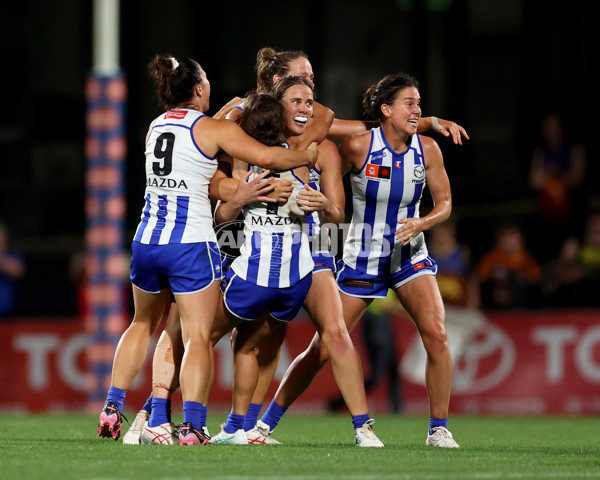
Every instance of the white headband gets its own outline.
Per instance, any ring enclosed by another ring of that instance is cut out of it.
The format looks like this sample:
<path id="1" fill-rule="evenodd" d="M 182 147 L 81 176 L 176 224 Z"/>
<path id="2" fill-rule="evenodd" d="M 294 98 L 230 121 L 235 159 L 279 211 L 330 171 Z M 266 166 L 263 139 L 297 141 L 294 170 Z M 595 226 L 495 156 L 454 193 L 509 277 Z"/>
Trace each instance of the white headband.
<path id="1" fill-rule="evenodd" d="M 170 57 L 171 63 L 172 61 L 173 68 L 174 70 L 178 68 L 179 64 L 179 62 L 174 58 L 176 57 Z"/>

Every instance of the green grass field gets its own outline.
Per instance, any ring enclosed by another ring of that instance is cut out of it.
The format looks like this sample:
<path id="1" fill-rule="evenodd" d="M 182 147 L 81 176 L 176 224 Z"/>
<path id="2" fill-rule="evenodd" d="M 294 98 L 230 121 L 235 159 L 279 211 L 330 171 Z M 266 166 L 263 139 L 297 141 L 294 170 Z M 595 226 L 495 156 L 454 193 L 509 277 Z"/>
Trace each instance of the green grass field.
<path id="1" fill-rule="evenodd" d="M 352 426 L 349 417 L 343 415 L 323 416 L 286 416 L 273 436 L 286 444 L 279 446 L 232 446 L 196 447 L 162 446 L 129 446 L 96 436 L 96 416 L 76 414 L 64 415 L 22 415 L 0 414 L 0 479 L 244 479 L 248 478 L 271 479 L 418 479 L 422 480 L 455 479 L 565 479 L 600 478 L 600 418 L 493 418 L 455 417 L 451 419 L 450 429 L 461 446 L 457 451 L 425 447 L 426 419 L 396 416 L 378 416 L 375 431 L 387 446 L 382 449 L 362 449 L 354 446 Z M 218 424 L 226 415 L 210 412 L 208 426 L 212 433 L 218 432 Z"/>

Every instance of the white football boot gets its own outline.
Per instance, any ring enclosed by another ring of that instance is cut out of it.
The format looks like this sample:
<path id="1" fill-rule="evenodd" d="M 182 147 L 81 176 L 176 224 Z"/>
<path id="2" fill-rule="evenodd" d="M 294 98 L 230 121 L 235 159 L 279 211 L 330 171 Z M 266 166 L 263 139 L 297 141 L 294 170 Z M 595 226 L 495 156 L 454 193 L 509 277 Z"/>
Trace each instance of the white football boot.
<path id="1" fill-rule="evenodd" d="M 440 426 L 441 427 L 435 427 L 432 429 L 433 433 L 429 434 L 429 430 L 425 445 L 443 448 L 460 448 L 459 444 L 454 440 L 451 432 L 445 428 Z"/>
<path id="2" fill-rule="evenodd" d="M 245 432 L 248 440 L 248 444 L 262 444 L 279 445 L 282 443 L 271 437 L 272 433 L 269 426 L 260 420 L 258 420 L 256 425 L 250 430 Z"/>
<path id="3" fill-rule="evenodd" d="M 211 438 L 210 442 L 214 445 L 228 444 L 239 445 L 248 445 L 248 439 L 245 432 L 243 428 L 238 430 L 233 433 L 229 433 L 225 432 L 223 428 L 225 424 L 222 424 L 220 433 Z"/>
<path id="4" fill-rule="evenodd" d="M 126 433 L 123 438 L 123 444 L 134 445 L 140 445 L 140 435 L 145 423 L 149 420 L 150 413 L 145 410 L 140 410 L 136 415 L 134 421 Z"/>
<path id="5" fill-rule="evenodd" d="M 155 427 L 151 427 L 146 423 L 140 435 L 140 444 L 147 444 L 168 445 L 179 444 L 179 437 L 177 429 L 173 423 L 164 423 Z"/>
<path id="6" fill-rule="evenodd" d="M 385 446 L 378 438 L 375 434 L 372 428 L 372 424 L 376 421 L 370 419 L 362 425 L 362 427 L 355 429 L 355 438 L 356 446 L 361 447 L 373 447 L 380 448 Z"/>

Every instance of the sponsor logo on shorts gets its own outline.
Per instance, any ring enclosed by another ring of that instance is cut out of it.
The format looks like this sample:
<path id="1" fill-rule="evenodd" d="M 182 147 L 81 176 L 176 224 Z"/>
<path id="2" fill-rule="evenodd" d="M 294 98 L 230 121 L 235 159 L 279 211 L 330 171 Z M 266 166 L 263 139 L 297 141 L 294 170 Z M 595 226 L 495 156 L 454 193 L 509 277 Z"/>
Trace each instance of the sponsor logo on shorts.
<path id="1" fill-rule="evenodd" d="M 342 283 L 344 287 L 351 288 L 370 289 L 374 289 L 374 282 L 372 281 L 353 279 L 343 279 Z"/>
<path id="2" fill-rule="evenodd" d="M 427 262 L 420 262 L 418 263 L 413 265 L 413 269 L 416 271 L 426 268 L 431 267 L 431 264 Z"/>

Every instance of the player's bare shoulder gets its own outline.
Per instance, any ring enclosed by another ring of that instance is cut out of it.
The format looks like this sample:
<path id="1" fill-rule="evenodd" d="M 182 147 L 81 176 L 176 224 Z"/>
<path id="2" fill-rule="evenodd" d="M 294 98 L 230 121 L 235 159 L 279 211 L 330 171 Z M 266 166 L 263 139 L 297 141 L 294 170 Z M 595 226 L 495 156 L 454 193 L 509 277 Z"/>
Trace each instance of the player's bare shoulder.
<path id="1" fill-rule="evenodd" d="M 432 138 L 427 136 L 421 135 L 420 138 L 424 156 L 425 157 L 426 165 L 429 166 L 432 164 L 438 163 L 443 164 L 443 157 L 442 152 L 437 142 Z"/>
<path id="2" fill-rule="evenodd" d="M 208 131 L 217 134 L 225 135 L 231 132 L 236 132 L 241 129 L 236 123 L 225 119 L 216 119 L 206 116 L 201 119 L 202 120 L 197 122 L 194 128 L 205 132 Z"/>
<path id="3" fill-rule="evenodd" d="M 371 144 L 372 132 L 370 131 L 363 132 L 345 137 L 342 141 L 339 150 L 342 160 L 343 172 L 359 170 L 367 155 Z"/>
<path id="4" fill-rule="evenodd" d="M 360 154 L 367 151 L 369 147 L 371 142 L 372 133 L 371 130 L 351 135 L 345 137 L 342 142 L 340 148 L 340 154 L 345 155 Z"/>
<path id="5" fill-rule="evenodd" d="M 325 165 L 330 166 L 333 168 L 339 168 L 340 158 L 338 150 L 336 143 L 328 139 L 326 139 L 319 144 L 319 156 L 316 167 L 321 171 Z"/>

